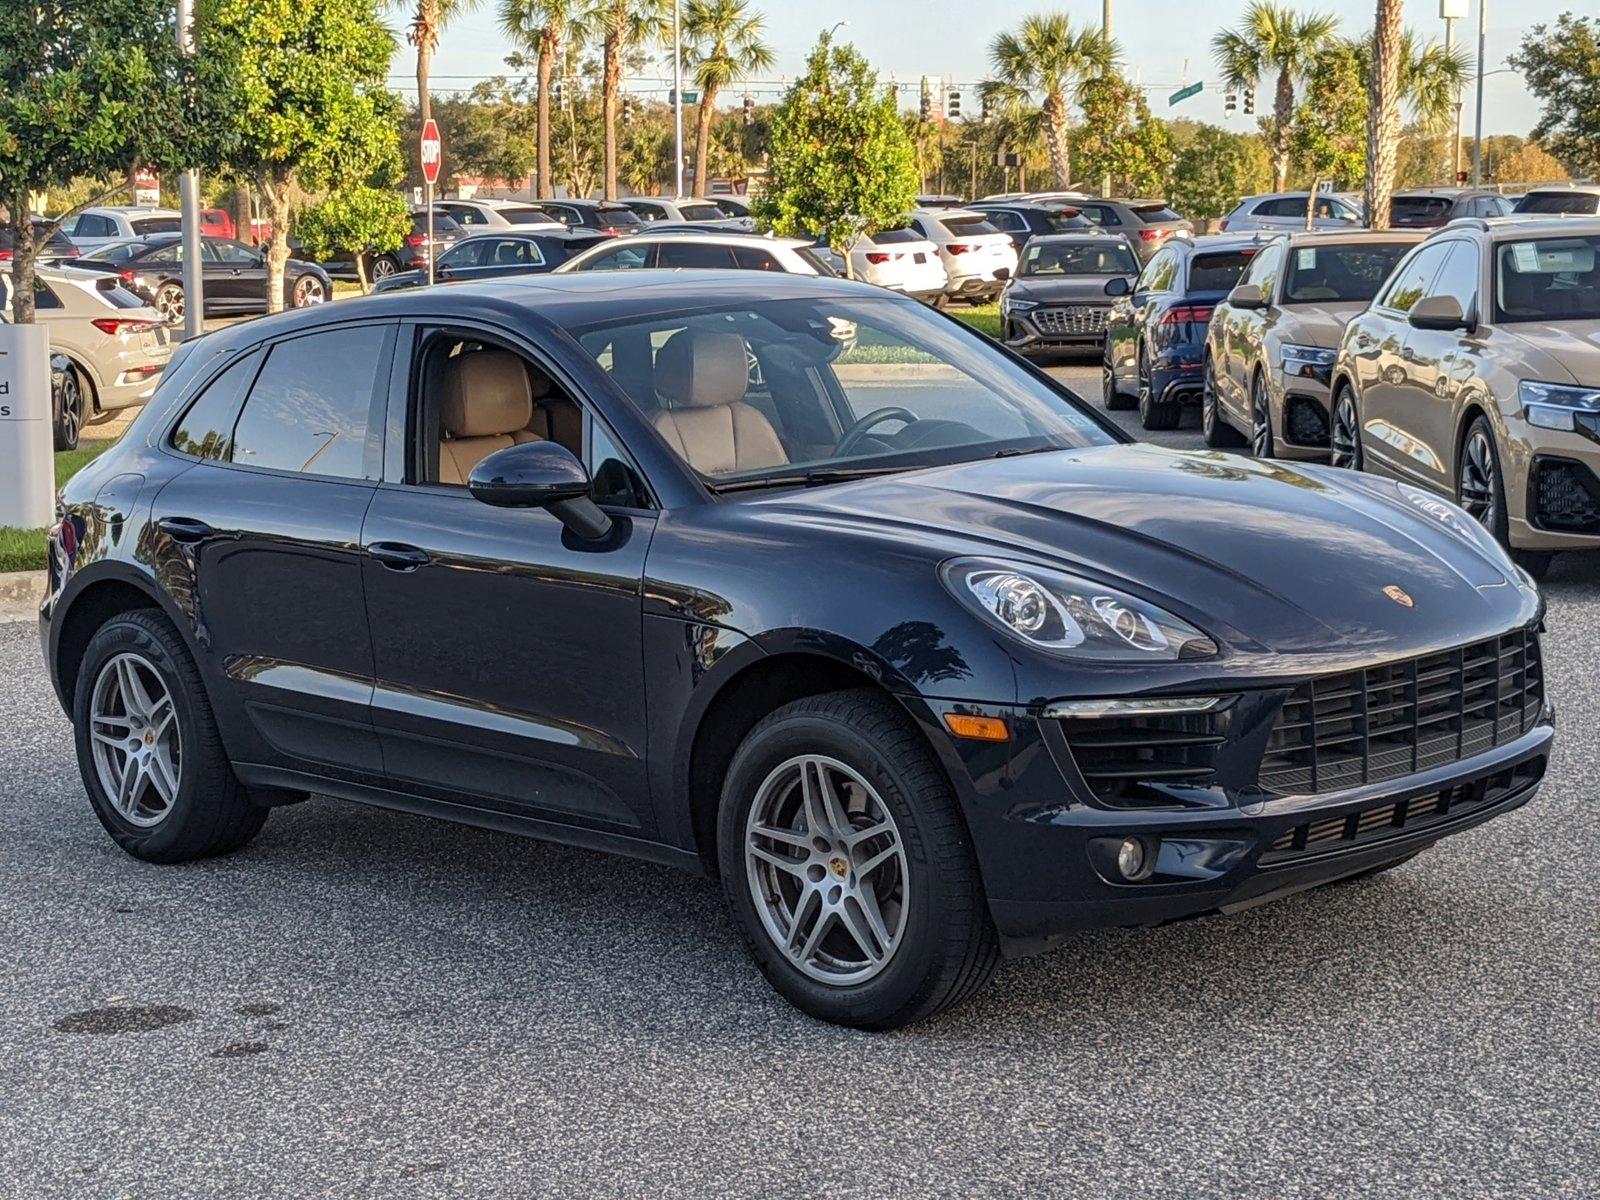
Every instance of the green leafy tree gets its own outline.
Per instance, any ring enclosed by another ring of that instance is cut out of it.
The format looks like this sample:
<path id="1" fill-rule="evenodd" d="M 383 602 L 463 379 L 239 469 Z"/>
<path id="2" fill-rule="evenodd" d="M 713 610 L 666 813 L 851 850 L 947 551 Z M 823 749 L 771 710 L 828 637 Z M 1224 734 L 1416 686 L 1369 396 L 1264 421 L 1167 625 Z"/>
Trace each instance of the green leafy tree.
<path id="1" fill-rule="evenodd" d="M 709 195 L 713 159 L 711 127 L 720 91 L 754 74 L 771 68 L 776 60 L 773 49 L 764 39 L 764 17 L 750 10 L 746 0 L 690 0 L 683 14 L 684 68 L 701 92 L 697 116 L 695 195 Z"/>
<path id="2" fill-rule="evenodd" d="M 139 164 L 171 172 L 183 166 L 205 167 L 214 147 L 188 101 L 191 65 L 177 55 L 174 6 L 133 0 L 36 0 L 0 4 L 0 199 L 12 237 L 13 318 L 21 324 L 34 321 L 34 274 L 37 250 L 54 229 L 54 222 L 34 232 L 29 220 L 31 195 L 72 187 L 78 177 L 117 182 L 73 190 L 72 210 L 103 200 L 126 186 L 126 173 Z"/>
<path id="3" fill-rule="evenodd" d="M 1231 211 L 1242 197 L 1267 190 L 1271 180 L 1272 169 L 1271 154 L 1259 135 L 1235 133 L 1212 125 L 1200 125 L 1191 131 L 1187 144 L 1177 155 L 1172 174 L 1172 202 L 1183 213 L 1193 218 L 1218 218 Z"/>
<path id="4" fill-rule="evenodd" d="M 1525 36 L 1519 50 L 1507 59 L 1521 73 L 1528 89 L 1542 104 L 1541 118 L 1532 131 L 1532 138 L 1565 164 L 1574 175 L 1600 176 L 1600 17 L 1583 17 L 1562 13 L 1553 32 L 1543 24 L 1533 27 Z"/>
<path id="5" fill-rule="evenodd" d="M 852 45 L 837 45 L 825 34 L 810 54 L 803 74 L 795 81 L 774 113 L 767 190 L 754 207 L 758 219 L 785 236 L 821 236 L 836 250 L 845 250 L 861 235 L 893 226 L 903 221 L 915 203 L 918 180 L 911 144 L 899 119 L 894 90 L 881 85 L 873 68 Z"/>
<path id="6" fill-rule="evenodd" d="M 249 179 L 261 196 L 273 229 L 268 249 L 268 300 L 273 312 L 283 307 L 289 226 L 295 209 L 306 195 L 394 177 L 399 171 L 399 103 L 385 85 L 395 41 L 380 19 L 377 0 L 203 0 L 197 27 L 199 57 L 217 65 L 228 85 L 214 99 L 229 142 L 229 161 L 236 173 Z"/>
<path id="7" fill-rule="evenodd" d="M 1153 118 L 1142 91 L 1116 72 L 1086 81 L 1078 92 L 1085 119 L 1072 146 L 1079 173 L 1087 178 L 1112 180 L 1113 189 L 1133 194 L 1165 194 L 1176 154 L 1166 123 Z"/>
<path id="8" fill-rule="evenodd" d="M 304 211 L 297 222 L 297 233 L 304 247 L 315 257 L 326 258 L 339 251 L 353 252 L 360 284 L 364 293 L 371 290 L 365 271 L 366 250 L 382 253 L 398 249 L 412 228 L 409 207 L 402 196 L 391 188 L 377 188 L 363 185 L 339 190 Z"/>
<path id="9" fill-rule="evenodd" d="M 1070 103 L 1084 82 L 1110 72 L 1116 53 L 1115 44 L 1106 40 L 1099 28 L 1074 28 L 1065 13 L 1032 14 L 1014 31 L 1001 32 L 991 44 L 990 57 L 995 78 L 981 85 L 979 94 L 1015 113 L 1037 101 L 1055 187 L 1066 188 L 1071 184 L 1070 143 L 1071 118 Z"/>
<path id="10" fill-rule="evenodd" d="M 1366 169 L 1367 108 L 1363 64 L 1357 48 L 1349 43 L 1336 43 L 1320 53 L 1309 74 L 1303 99 L 1294 116 L 1290 152 L 1302 170 L 1310 173 L 1307 206 L 1307 228 L 1313 227 L 1314 206 L 1320 182 L 1331 181 L 1341 190 L 1348 190 L 1362 182 Z"/>
<path id="11" fill-rule="evenodd" d="M 1273 113 L 1261 122 L 1272 151 L 1273 176 L 1272 191 L 1284 190 L 1290 171 L 1292 132 L 1296 84 L 1305 80 L 1322 49 L 1335 37 L 1337 19 L 1325 14 L 1305 14 L 1269 0 L 1259 0 L 1250 4 L 1239 27 L 1221 31 L 1212 38 L 1213 55 L 1226 84 L 1231 88 L 1257 87 L 1270 76 L 1274 81 Z"/>
<path id="12" fill-rule="evenodd" d="M 540 198 L 553 198 L 554 176 L 552 172 L 552 85 L 557 68 L 570 48 L 581 48 L 584 31 L 582 23 L 583 0 L 502 0 L 500 11 L 501 30 L 520 49 L 507 60 L 513 67 L 522 66 L 530 53 L 533 57 L 536 81 L 536 157 L 537 193 Z"/>

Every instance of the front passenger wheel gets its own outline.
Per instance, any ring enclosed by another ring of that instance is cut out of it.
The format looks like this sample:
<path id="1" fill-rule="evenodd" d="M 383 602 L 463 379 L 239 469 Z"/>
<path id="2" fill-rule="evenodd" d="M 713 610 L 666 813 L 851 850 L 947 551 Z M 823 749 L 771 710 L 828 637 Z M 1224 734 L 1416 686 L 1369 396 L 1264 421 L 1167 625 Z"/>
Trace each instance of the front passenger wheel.
<path id="1" fill-rule="evenodd" d="M 865 1029 L 896 1029 L 965 1000 L 985 982 L 998 958 L 998 945 L 964 823 L 950 786 L 918 730 L 891 699 L 869 690 L 827 693 L 789 703 L 763 719 L 742 742 L 727 773 L 719 812 L 718 847 L 722 885 L 743 939 L 769 983 L 795 1006 L 820 1019 Z"/>
<path id="2" fill-rule="evenodd" d="M 1548 572 L 1554 556 L 1549 552 L 1511 549 L 1509 541 L 1509 518 L 1500 463 L 1491 428 L 1486 418 L 1479 414 L 1470 424 L 1462 444 L 1457 471 L 1457 502 L 1507 548 L 1513 560 L 1536 579 L 1542 579 Z"/>
<path id="3" fill-rule="evenodd" d="M 95 633 L 80 664 L 73 697 L 74 736 L 80 771 L 96 816 L 118 844 L 131 855 L 151 862 L 180 862 L 235 850 L 250 840 L 265 822 L 269 809 L 255 805 L 239 783 L 224 752 L 202 679 L 179 635 L 159 613 L 143 610 L 114 617 Z"/>
<path id="4" fill-rule="evenodd" d="M 1335 397 L 1332 414 L 1330 439 L 1331 447 L 1330 461 L 1333 466 L 1360 472 L 1364 466 L 1364 452 L 1361 440 L 1361 430 L 1354 392 L 1351 385 L 1341 384 Z"/>
<path id="5" fill-rule="evenodd" d="M 1250 442 L 1252 455 L 1259 459 L 1269 459 L 1275 457 L 1275 444 L 1271 421 L 1270 403 L 1264 376 L 1258 372 L 1253 379 L 1251 393 L 1251 433 Z"/>
<path id="6" fill-rule="evenodd" d="M 1227 423 L 1220 412 L 1215 371 L 1213 359 L 1208 352 L 1203 361 L 1203 383 L 1201 411 L 1202 434 L 1205 445 L 1212 448 L 1237 448 L 1243 441 L 1241 435 Z"/>

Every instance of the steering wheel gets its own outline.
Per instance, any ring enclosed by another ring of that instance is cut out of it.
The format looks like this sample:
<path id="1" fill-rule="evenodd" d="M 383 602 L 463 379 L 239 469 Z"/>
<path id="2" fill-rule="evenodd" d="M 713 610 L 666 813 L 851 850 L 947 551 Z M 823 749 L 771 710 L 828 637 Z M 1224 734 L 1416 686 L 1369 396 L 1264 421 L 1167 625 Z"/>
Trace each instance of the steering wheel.
<path id="1" fill-rule="evenodd" d="M 915 415 L 903 407 L 890 406 L 873 410 L 854 423 L 850 429 L 846 431 L 836 446 L 834 454 L 840 457 L 844 456 L 861 442 L 868 431 L 877 425 L 892 419 L 897 419 L 909 425 L 919 420 Z"/>

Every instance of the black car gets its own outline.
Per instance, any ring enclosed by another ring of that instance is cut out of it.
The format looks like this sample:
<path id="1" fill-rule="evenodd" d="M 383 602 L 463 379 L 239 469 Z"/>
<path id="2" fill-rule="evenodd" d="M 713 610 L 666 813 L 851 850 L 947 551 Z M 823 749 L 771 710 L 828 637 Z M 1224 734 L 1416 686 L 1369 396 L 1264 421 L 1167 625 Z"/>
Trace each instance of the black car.
<path id="1" fill-rule="evenodd" d="M 428 213 L 426 209 L 412 210 L 411 227 L 399 249 L 380 252 L 374 248 L 367 249 L 362 255 L 368 280 L 374 283 L 402 271 L 426 269 L 430 254 L 441 256 L 448 248 L 467 235 L 467 230 L 447 213 L 436 207 L 433 214 L 431 243 L 429 239 Z M 351 280 L 359 279 L 355 252 L 340 250 L 320 264 L 330 277 Z"/>
<path id="2" fill-rule="evenodd" d="M 1019 257 L 1032 237 L 1052 234 L 1092 230 L 1096 227 L 1075 207 L 1064 204 L 1042 203 L 993 203 L 981 202 L 968 206 L 974 211 L 981 212 L 992 226 L 1010 237 Z"/>
<path id="3" fill-rule="evenodd" d="M 539 200 L 539 206 L 553 217 L 570 228 L 595 230 L 607 236 L 636 233 L 645 227 L 645 223 L 637 213 L 621 202 L 584 199 L 562 199 L 558 200 Z"/>
<path id="4" fill-rule="evenodd" d="M 1203 389 L 1203 352 L 1207 328 L 1216 304 L 1226 297 L 1253 256 L 1271 235 L 1218 235 L 1193 239 L 1173 239 L 1143 266 L 1132 293 L 1114 306 L 1106 330 L 1102 389 L 1108 410 L 1139 409 L 1142 426 L 1155 431 L 1176 428 L 1184 406 L 1201 404 Z"/>
<path id="5" fill-rule="evenodd" d="M 182 234 L 164 233 L 107 244 L 82 255 L 74 265 L 115 272 L 156 308 L 169 323 L 181 323 L 185 312 Z M 254 314 L 268 312 L 268 267 L 265 253 L 232 239 L 205 236 L 200 240 L 205 311 L 213 315 Z M 332 281 L 319 265 L 290 257 L 285 266 L 284 302 L 287 307 L 302 308 L 322 304 L 332 297 Z"/>
<path id="6" fill-rule="evenodd" d="M 67 259 L 76 259 L 80 253 L 79 249 L 58 227 L 54 227 L 42 244 L 37 245 L 36 257 L 39 262 Z M 15 252 L 15 236 L 10 224 L 0 224 L 0 264 L 10 264 Z M 43 218 L 30 216 L 30 224 L 36 243 L 43 229 L 52 223 Z"/>
<path id="7" fill-rule="evenodd" d="M 1042 235 L 1031 238 L 1020 257 L 1017 273 L 1001 295 L 1002 339 L 1019 352 L 1092 346 L 1100 348 L 1115 298 L 1129 294 L 1140 267 L 1132 250 L 1122 238 L 1092 231 L 1087 233 Z"/>
<path id="8" fill-rule="evenodd" d="M 246 323 L 186 343 L 122 441 L 65 485 L 53 534 L 41 640 L 95 814 L 119 846 L 150 862 L 179 862 L 242 847 L 280 805 L 326 795 L 639 857 L 719 876 L 740 932 L 770 983 L 809 1014 L 868 1029 L 901 1026 L 972 995 L 1002 954 L 1032 951 L 1084 926 L 1144 926 L 1244 905 L 1396 865 L 1439 839 L 1523 804 L 1539 785 L 1554 739 L 1540 656 L 1541 595 L 1479 526 L 1407 486 L 1334 469 L 1137 445 L 1068 391 L 988 339 L 908 298 L 855 282 L 754 272 L 542 275 L 363 299 Z"/>
<path id="9" fill-rule="evenodd" d="M 473 233 L 456 242 L 441 254 L 435 266 L 435 282 L 483 280 L 505 276 L 548 272 L 576 253 L 607 239 L 597 231 L 554 230 L 537 232 L 521 232 L 502 228 Z M 427 271 L 423 269 L 390 275 L 376 282 L 374 292 L 402 290 L 427 285 Z"/>

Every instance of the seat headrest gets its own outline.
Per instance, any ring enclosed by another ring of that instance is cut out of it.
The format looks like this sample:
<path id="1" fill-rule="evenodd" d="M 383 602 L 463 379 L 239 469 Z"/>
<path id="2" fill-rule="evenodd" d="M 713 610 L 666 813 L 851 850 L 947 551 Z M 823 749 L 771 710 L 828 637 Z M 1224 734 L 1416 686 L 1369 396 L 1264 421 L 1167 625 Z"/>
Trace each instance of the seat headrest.
<path id="1" fill-rule="evenodd" d="M 522 359 L 511 351 L 485 348 L 448 360 L 444 370 L 441 409 L 441 422 L 444 430 L 452 439 L 506 435 L 527 427 L 532 413 L 532 393 L 528 374 Z"/>
<path id="2" fill-rule="evenodd" d="M 748 385 L 748 366 L 745 340 L 738 333 L 690 328 L 681 330 L 670 337 L 657 353 L 654 380 L 656 393 L 669 408 L 725 407 L 743 399 Z"/>

